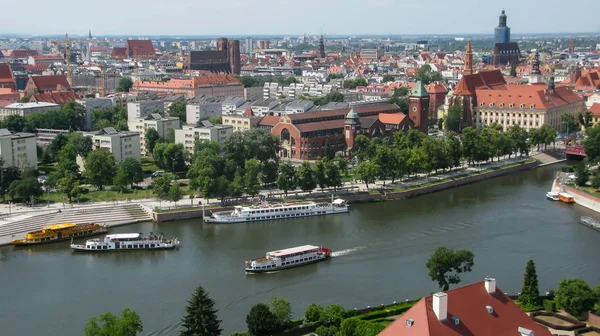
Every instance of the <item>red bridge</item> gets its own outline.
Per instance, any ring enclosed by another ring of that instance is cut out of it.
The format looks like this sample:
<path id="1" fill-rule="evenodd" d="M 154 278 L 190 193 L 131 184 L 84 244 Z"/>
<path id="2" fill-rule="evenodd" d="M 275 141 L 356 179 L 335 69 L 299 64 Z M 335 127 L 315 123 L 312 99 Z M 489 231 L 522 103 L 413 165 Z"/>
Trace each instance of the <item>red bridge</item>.
<path id="1" fill-rule="evenodd" d="M 587 157 L 587 155 L 583 146 L 581 145 L 573 145 L 569 146 L 566 146 L 565 149 L 565 154 L 567 155 L 583 157 Z"/>

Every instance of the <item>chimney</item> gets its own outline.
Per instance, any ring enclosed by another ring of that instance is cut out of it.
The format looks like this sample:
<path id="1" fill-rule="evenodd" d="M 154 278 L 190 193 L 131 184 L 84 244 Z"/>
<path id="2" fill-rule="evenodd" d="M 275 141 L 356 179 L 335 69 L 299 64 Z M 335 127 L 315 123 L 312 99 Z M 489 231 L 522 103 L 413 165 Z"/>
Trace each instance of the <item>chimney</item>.
<path id="1" fill-rule="evenodd" d="M 447 305 L 448 301 L 447 294 L 443 292 L 441 292 L 433 295 L 433 309 L 439 321 L 443 321 L 447 319 Z"/>
<path id="2" fill-rule="evenodd" d="M 518 331 L 521 336 L 535 336 L 534 331 L 522 327 L 518 327 Z"/>
<path id="3" fill-rule="evenodd" d="M 493 278 L 486 277 L 484 281 L 486 290 L 489 294 L 492 294 L 496 292 L 496 280 Z"/>

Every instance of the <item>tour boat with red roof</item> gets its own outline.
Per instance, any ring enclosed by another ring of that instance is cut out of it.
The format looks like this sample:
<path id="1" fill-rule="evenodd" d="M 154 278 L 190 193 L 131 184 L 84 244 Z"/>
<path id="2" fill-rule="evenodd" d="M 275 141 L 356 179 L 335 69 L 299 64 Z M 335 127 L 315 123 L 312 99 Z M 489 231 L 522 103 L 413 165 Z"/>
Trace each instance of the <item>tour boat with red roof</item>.
<path id="1" fill-rule="evenodd" d="M 245 270 L 249 273 L 262 273 L 271 272 L 304 265 L 321 261 L 328 259 L 331 255 L 331 251 L 329 248 L 310 245 L 301 246 L 275 251 L 267 252 L 265 257 L 250 260 L 245 262 Z"/>

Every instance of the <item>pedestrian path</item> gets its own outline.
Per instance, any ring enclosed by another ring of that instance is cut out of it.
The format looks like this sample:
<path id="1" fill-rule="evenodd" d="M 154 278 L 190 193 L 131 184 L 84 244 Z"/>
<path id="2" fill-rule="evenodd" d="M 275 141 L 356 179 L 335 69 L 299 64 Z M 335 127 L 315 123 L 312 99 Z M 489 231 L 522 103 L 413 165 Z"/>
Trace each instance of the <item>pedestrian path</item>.
<path id="1" fill-rule="evenodd" d="M 13 239 L 22 239 L 27 232 L 38 230 L 47 225 L 68 222 L 79 224 L 88 223 L 95 223 L 113 226 L 151 220 L 151 216 L 144 209 L 139 203 L 127 203 L 119 205 L 106 205 L 87 208 L 77 208 L 65 210 L 53 210 L 49 213 L 16 216 L 0 221 L 0 245 L 8 244 Z"/>

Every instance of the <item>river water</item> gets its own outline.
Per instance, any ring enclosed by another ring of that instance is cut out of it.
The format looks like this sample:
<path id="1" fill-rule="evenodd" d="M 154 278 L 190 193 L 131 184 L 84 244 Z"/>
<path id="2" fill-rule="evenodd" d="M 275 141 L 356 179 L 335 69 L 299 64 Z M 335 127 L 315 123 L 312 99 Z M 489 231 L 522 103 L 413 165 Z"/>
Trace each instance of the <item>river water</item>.
<path id="1" fill-rule="evenodd" d="M 97 254 L 71 254 L 67 242 L 29 248 L 0 247 L 0 335 L 82 335 L 87 318 L 109 311 L 116 313 L 126 306 L 140 313 L 144 326 L 143 335 L 175 335 L 188 298 L 197 285 L 202 285 L 216 301 L 225 334 L 245 329 L 245 317 L 251 306 L 276 295 L 285 297 L 291 302 L 294 316 L 299 316 L 311 302 L 324 304 L 339 303 L 348 308 L 358 308 L 418 297 L 437 290 L 437 285 L 428 278 L 425 262 L 437 245 L 469 249 L 475 253 L 475 266 L 471 273 L 463 276 L 463 284 L 481 280 L 487 276 L 495 277 L 501 290 L 512 293 L 520 291 L 525 265 L 528 259 L 535 259 L 541 292 L 555 287 L 561 278 L 581 277 L 593 285 L 600 283 L 600 264 L 596 261 L 600 252 L 600 233 L 576 223 L 581 215 L 600 217 L 579 206 L 547 201 L 545 197 L 558 166 L 548 166 L 411 199 L 368 204 L 353 205 L 349 214 L 232 225 L 207 225 L 198 220 L 157 224 L 144 223 L 115 228 L 111 232 L 163 232 L 166 237 L 179 237 L 183 244 L 180 250 Z M 335 250 L 335 257 L 325 262 L 271 274 L 246 275 L 243 269 L 245 259 L 263 256 L 265 252 L 305 244 L 325 245 Z"/>

